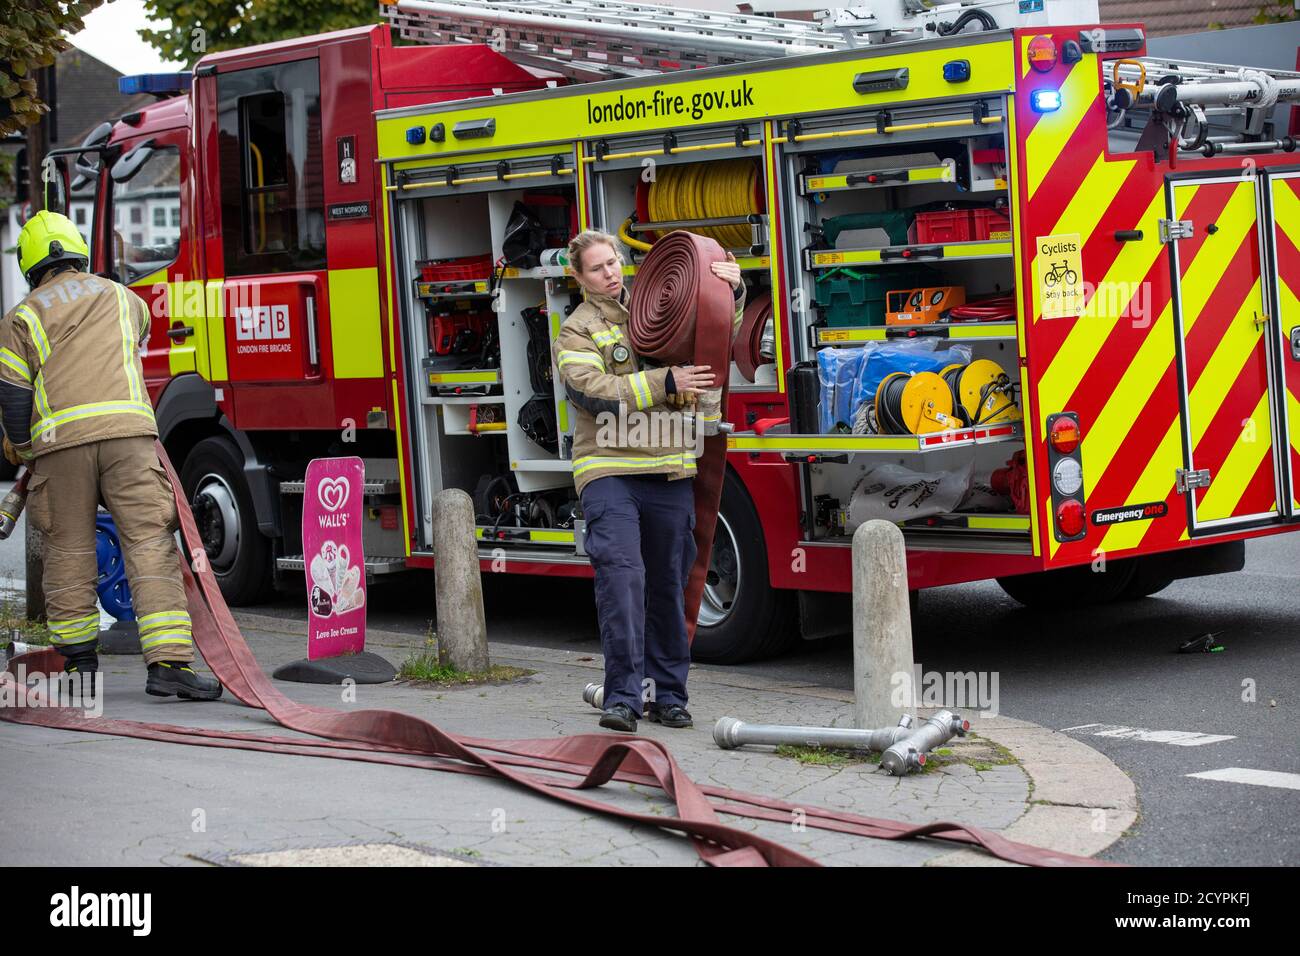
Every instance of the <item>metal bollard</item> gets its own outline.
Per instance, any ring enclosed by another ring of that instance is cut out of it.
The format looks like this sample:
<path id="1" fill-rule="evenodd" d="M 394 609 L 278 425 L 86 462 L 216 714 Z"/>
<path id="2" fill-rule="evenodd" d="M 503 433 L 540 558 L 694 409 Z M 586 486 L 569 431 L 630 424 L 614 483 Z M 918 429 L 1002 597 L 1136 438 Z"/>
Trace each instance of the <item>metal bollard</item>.
<path id="1" fill-rule="evenodd" d="M 881 766 L 894 776 L 902 776 L 924 765 L 926 753 L 945 743 L 954 736 L 964 736 L 969 729 L 969 722 L 945 710 L 929 718 L 910 736 L 893 744 L 882 753 Z"/>
<path id="2" fill-rule="evenodd" d="M 869 730 L 850 728 L 809 727 L 778 725 L 748 724 L 734 717 L 721 717 L 714 729 L 714 741 L 721 749 L 733 749 L 748 745 L 786 745 L 850 749 L 880 752 L 913 734 L 913 718 L 905 713 L 896 726 Z"/>
<path id="3" fill-rule="evenodd" d="M 895 524 L 881 520 L 871 520 L 856 528 L 852 542 L 853 588 L 854 722 L 858 728 L 892 726 L 904 713 L 904 706 L 893 706 L 894 674 L 912 675 L 913 655 L 905 548 L 902 532 Z"/>
<path id="4" fill-rule="evenodd" d="M 439 662 L 464 672 L 482 673 L 488 670 L 489 664 L 482 585 L 475 531 L 474 509 L 470 496 L 461 489 L 445 489 L 435 496 L 432 507 L 433 543 L 435 559 L 435 581 Z"/>

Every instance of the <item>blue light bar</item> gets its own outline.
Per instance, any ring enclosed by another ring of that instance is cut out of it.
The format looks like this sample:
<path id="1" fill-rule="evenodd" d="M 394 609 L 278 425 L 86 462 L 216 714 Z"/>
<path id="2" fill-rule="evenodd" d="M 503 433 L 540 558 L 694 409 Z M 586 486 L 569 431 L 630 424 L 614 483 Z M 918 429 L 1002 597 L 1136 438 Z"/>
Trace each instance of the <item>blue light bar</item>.
<path id="1" fill-rule="evenodd" d="M 125 95 L 146 94 L 168 95 L 185 93 L 190 91 L 193 73 L 187 71 L 167 74 L 143 74 L 119 77 L 119 92 Z"/>
<path id="2" fill-rule="evenodd" d="M 1032 110 L 1038 113 L 1044 113 L 1058 110 L 1061 105 L 1060 91 L 1056 89 L 1045 88 L 1032 91 L 1030 103 Z"/>

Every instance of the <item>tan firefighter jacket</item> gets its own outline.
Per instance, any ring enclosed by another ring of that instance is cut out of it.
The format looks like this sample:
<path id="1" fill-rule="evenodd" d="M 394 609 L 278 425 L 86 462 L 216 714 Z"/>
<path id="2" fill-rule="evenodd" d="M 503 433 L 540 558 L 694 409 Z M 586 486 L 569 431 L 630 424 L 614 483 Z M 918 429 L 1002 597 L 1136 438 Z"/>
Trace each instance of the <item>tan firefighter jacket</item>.
<path id="1" fill-rule="evenodd" d="M 145 386 L 140 351 L 149 336 L 149 311 L 145 303 L 123 285 L 84 272 L 64 271 L 48 277 L 0 322 L 0 408 L 8 438 L 26 460 L 91 441 L 158 434 L 153 409 Z"/>
<path id="2" fill-rule="evenodd" d="M 624 287 L 619 299 L 590 292 L 563 324 L 552 348 L 554 362 L 575 412 L 573 474 L 577 491 L 596 478 L 612 475 L 667 474 L 671 480 L 694 476 L 702 435 L 713 433 L 721 417 L 721 387 L 703 391 L 696 405 L 681 408 L 668 404 L 667 367 L 655 367 L 634 352 L 627 334 L 630 294 Z M 744 286 L 738 293 L 731 335 L 733 342 L 744 312 Z M 719 380 L 729 372 L 725 368 L 712 370 Z"/>

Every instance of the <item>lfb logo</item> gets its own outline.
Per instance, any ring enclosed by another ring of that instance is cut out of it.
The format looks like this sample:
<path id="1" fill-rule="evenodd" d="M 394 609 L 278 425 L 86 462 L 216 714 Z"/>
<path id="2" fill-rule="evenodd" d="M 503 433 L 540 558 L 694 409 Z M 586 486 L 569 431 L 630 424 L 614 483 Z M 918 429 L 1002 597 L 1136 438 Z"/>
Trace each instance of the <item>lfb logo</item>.
<path id="1" fill-rule="evenodd" d="M 235 311 L 237 340 L 284 340 L 290 338 L 289 312 L 287 304 L 266 306 L 238 307 Z"/>
<path id="2" fill-rule="evenodd" d="M 350 489 L 350 483 L 346 477 L 331 478 L 322 479 L 318 485 L 318 499 L 320 503 L 327 511 L 334 512 L 340 509 L 347 502 Z"/>

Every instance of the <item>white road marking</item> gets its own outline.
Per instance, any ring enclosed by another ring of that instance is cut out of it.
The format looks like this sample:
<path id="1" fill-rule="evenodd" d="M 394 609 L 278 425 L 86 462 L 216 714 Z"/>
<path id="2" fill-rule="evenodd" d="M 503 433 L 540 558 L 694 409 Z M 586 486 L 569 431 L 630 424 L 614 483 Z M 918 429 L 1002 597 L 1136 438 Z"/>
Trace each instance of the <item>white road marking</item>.
<path id="1" fill-rule="evenodd" d="M 1210 771 L 1187 774 L 1188 777 L 1296 790 L 1300 790 L 1300 774 L 1283 772 L 1234 767 Z"/>
<path id="2" fill-rule="evenodd" d="M 1237 739 L 1232 735 L 1219 735 L 1185 731 L 1157 731 L 1145 729 L 1094 723 L 1065 728 L 1060 732 L 1087 731 L 1088 735 L 1115 738 L 1140 740 L 1146 742 L 1166 743 L 1181 746 L 1197 746 Z"/>

